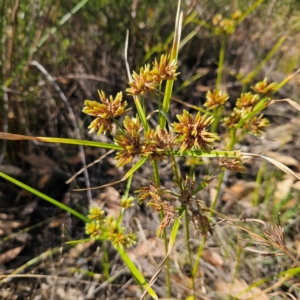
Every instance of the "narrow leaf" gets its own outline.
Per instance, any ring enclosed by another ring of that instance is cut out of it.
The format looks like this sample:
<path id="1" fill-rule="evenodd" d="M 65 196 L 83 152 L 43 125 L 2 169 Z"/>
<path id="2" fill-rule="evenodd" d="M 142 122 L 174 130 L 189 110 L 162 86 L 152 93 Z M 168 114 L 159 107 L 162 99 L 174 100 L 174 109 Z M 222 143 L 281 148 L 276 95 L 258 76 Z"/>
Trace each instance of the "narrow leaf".
<path id="1" fill-rule="evenodd" d="M 150 296 L 154 299 L 158 299 L 158 297 L 155 292 L 149 285 L 146 280 L 141 273 L 137 268 L 130 258 L 128 256 L 124 249 L 118 249 L 118 251 L 120 255 L 130 271 L 137 281 L 140 284 L 146 289 Z"/>
<path id="2" fill-rule="evenodd" d="M 41 137 L 36 137 L 23 135 L 0 132 L 0 139 L 11 140 L 26 140 L 43 142 L 48 143 L 54 143 L 69 144 L 87 146 L 103 148 L 117 150 L 123 150 L 123 148 L 115 144 L 106 143 L 102 142 L 94 141 L 83 140 L 64 138 Z"/>
<path id="3" fill-rule="evenodd" d="M 300 105 L 296 102 L 288 98 L 285 99 L 275 100 L 273 100 L 271 101 L 269 105 L 270 105 L 280 102 L 288 102 L 288 103 L 299 111 L 300 111 Z"/>
<path id="4" fill-rule="evenodd" d="M 89 219 L 75 210 L 52 198 L 27 185 L 1 172 L 0 173 L 0 177 L 1 177 L 14 184 L 31 193 L 39 197 L 44 200 L 48 201 L 48 202 L 73 215 L 82 220 L 85 222 L 89 222 Z"/>
<path id="5" fill-rule="evenodd" d="M 285 173 L 289 175 L 291 175 L 297 179 L 300 180 L 300 176 L 299 176 L 293 171 L 285 165 L 278 161 L 272 158 L 266 156 L 250 153 L 241 153 L 245 158 L 248 156 L 253 157 L 257 157 L 262 158 L 268 161 L 274 165 Z"/>

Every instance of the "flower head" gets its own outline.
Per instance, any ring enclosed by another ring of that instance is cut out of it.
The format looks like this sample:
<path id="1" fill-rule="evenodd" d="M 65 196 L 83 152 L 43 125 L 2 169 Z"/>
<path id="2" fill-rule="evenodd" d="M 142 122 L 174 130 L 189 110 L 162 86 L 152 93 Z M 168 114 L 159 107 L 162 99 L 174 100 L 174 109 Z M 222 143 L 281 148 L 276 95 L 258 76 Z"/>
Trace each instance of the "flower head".
<path id="1" fill-rule="evenodd" d="M 118 145 L 124 148 L 116 154 L 116 158 L 118 161 L 117 166 L 123 166 L 131 162 L 136 155 L 140 155 L 142 152 L 142 142 L 140 138 L 140 134 L 141 126 L 139 117 L 133 118 L 126 116 L 123 123 L 125 128 L 125 131 L 118 130 L 114 139 L 117 145 Z"/>
<path id="2" fill-rule="evenodd" d="M 134 72 L 132 76 L 132 81 L 129 82 L 130 88 L 125 89 L 127 91 L 129 95 L 143 95 L 149 93 L 155 93 L 155 91 L 158 86 L 159 82 L 153 80 L 153 78 L 152 73 L 150 69 L 150 65 L 149 64 L 144 67 L 139 68 L 141 69 L 139 74 L 135 72 Z"/>
<path id="3" fill-rule="evenodd" d="M 179 133 L 175 139 L 175 143 L 181 144 L 180 149 L 181 154 L 186 150 L 194 149 L 203 151 L 204 152 L 209 152 L 215 140 L 220 140 L 217 134 L 207 131 L 207 128 L 214 120 L 212 116 L 208 117 L 205 115 L 201 116 L 199 111 L 194 119 L 188 111 L 184 110 L 182 115 L 177 115 L 177 119 L 179 120 L 179 123 L 174 122 L 174 132 Z"/>
<path id="4" fill-rule="evenodd" d="M 207 99 L 204 105 L 205 106 L 210 110 L 211 110 L 225 104 L 228 99 L 229 99 L 229 95 L 227 93 L 223 93 L 223 92 L 217 89 L 216 89 L 212 91 L 208 91 L 206 95 L 206 99 Z"/>
<path id="5" fill-rule="evenodd" d="M 169 150 L 173 148 L 174 141 L 172 137 L 165 129 L 161 129 L 158 125 L 155 131 L 152 129 L 148 129 L 145 133 L 145 138 L 143 152 L 145 155 L 149 156 L 151 161 L 158 159 L 162 160 L 166 159 L 166 155 Z"/>
<path id="6" fill-rule="evenodd" d="M 90 133 L 97 131 L 97 134 L 106 133 L 107 129 L 111 131 L 111 127 L 112 119 L 121 115 L 129 110 L 126 110 L 127 102 L 122 100 L 123 96 L 122 92 L 118 93 L 114 99 L 111 95 L 108 99 L 103 91 L 98 91 L 99 96 L 102 103 L 95 101 L 89 100 L 85 100 L 84 105 L 83 112 L 96 118 L 90 125 L 88 128 L 90 129 Z"/>
<path id="7" fill-rule="evenodd" d="M 229 128 L 233 128 L 238 124 L 242 117 L 242 112 L 239 108 L 235 107 L 233 111 L 229 116 L 224 118 L 223 121 L 223 126 Z"/>
<path id="8" fill-rule="evenodd" d="M 175 60 L 170 61 L 170 55 L 162 55 L 159 62 L 158 62 L 156 58 L 153 64 L 152 74 L 153 78 L 154 79 L 158 82 L 165 80 L 176 80 L 176 76 L 180 73 L 176 73 L 176 71 L 178 67 Z"/>
<path id="9" fill-rule="evenodd" d="M 253 107 L 259 102 L 260 98 L 256 93 L 255 95 L 250 92 L 247 93 L 242 93 L 240 97 L 240 98 L 237 99 L 236 103 L 236 107 L 240 108 L 241 109 L 252 110 Z"/>
<path id="10" fill-rule="evenodd" d="M 250 120 L 248 124 L 249 127 L 252 134 L 257 136 L 261 136 L 262 132 L 264 132 L 266 129 L 270 124 L 269 120 L 267 118 L 263 118 L 263 117 L 262 113 L 259 117 L 256 117 L 256 116 L 251 119 Z"/>
<path id="11" fill-rule="evenodd" d="M 251 88 L 257 93 L 265 96 L 269 96 L 269 95 L 274 93 L 276 90 L 278 84 L 274 82 L 268 85 L 267 80 L 267 78 L 266 78 L 262 81 L 257 83 L 253 86 Z"/>
<path id="12" fill-rule="evenodd" d="M 159 62 L 155 59 L 152 69 L 149 64 L 148 64 L 141 68 L 139 73 L 133 72 L 132 79 L 129 83 L 130 87 L 126 89 L 129 95 L 144 95 L 148 93 L 155 93 L 157 88 L 162 81 L 167 80 L 176 80 L 176 76 L 180 73 L 176 73 L 177 67 L 175 60 L 170 61 L 170 55 L 162 55 Z"/>

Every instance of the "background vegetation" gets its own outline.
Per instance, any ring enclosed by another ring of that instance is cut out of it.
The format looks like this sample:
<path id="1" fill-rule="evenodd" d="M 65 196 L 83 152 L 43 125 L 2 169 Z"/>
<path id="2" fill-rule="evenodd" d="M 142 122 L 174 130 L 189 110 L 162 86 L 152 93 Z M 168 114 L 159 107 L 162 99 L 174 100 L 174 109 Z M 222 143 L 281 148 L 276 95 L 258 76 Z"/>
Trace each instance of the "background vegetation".
<path id="1" fill-rule="evenodd" d="M 84 99 L 98 99 L 97 90 L 104 90 L 107 95 L 114 95 L 121 90 L 125 93 L 128 80 L 125 66 L 124 51 L 127 30 L 129 29 L 128 62 L 132 71 L 171 51 L 177 5 L 174 1 L 117 0 L 53 1 L 19 1 L 3 0 L 0 9 L 0 131 L 33 136 L 73 138 L 106 142 L 112 141 L 110 135 L 88 135 L 88 127 L 92 119 L 82 113 Z M 207 92 L 217 86 L 231 95 L 226 109 L 232 108 L 236 98 L 256 82 L 266 77 L 271 81 L 280 82 L 300 68 L 300 4 L 298 0 L 272 1 L 219 1 L 199 0 L 195 1 L 182 1 L 183 25 L 178 61 L 180 75 L 174 85 L 174 96 L 185 103 L 202 106 Z M 2 179 L 0 183 L 0 259 L 2 275 L 12 275 L 4 278 L 0 289 L 4 299 L 71 299 L 70 294 L 75 299 L 94 299 L 139 299 L 141 291 L 111 244 L 90 241 L 78 244 L 65 243 L 86 238 L 83 221 L 64 213 L 56 207 Z M 221 224 L 207 240 L 196 279 L 196 299 L 289 299 L 299 299 L 299 267 L 295 268 L 289 257 L 273 255 L 263 256 L 244 250 L 250 239 L 257 249 L 261 249 L 258 241 L 233 225 L 235 219 L 256 218 L 272 223 L 280 212 L 281 223 L 285 230 L 287 245 L 295 255 L 299 255 L 299 183 L 268 164 L 253 159 L 246 164 L 246 174 L 227 173 L 222 188 L 218 211 L 232 220 L 233 224 Z M 89 168 L 88 173 L 79 175 L 71 185 L 64 183 L 84 165 L 93 162 L 106 153 L 106 149 L 25 141 L 0 141 L 0 171 L 7 174 L 86 215 L 92 201 L 101 206 L 108 214 L 118 215 L 120 198 L 126 187 L 122 184 L 89 192 L 72 192 L 73 188 L 96 186 L 119 180 L 129 168 L 117 169 L 112 154 Z M 289 166 L 292 170 L 299 173 L 300 152 L 299 113 L 284 103 L 267 108 L 266 113 L 272 125 L 260 139 L 250 135 L 235 148 L 244 152 L 267 154 Z M 155 237 L 160 218 L 142 205 L 136 205 L 124 215 L 125 227 L 139 234 L 138 244 L 127 252 L 147 280 L 151 278 L 165 254 L 162 239 Z M 189 263 L 184 231 L 180 232 L 171 256 L 171 296 L 167 292 L 164 269 L 153 287 L 159 297 L 190 298 L 190 276 L 192 271 Z M 236 11 L 249 12 L 232 32 L 223 33 L 213 21 L 217 13 L 228 19 Z M 274 98 L 290 98 L 300 103 L 299 75 L 295 74 L 278 92 Z M 132 190 L 142 186 L 152 175 L 150 168 L 143 167 L 132 185 Z M 165 163 L 161 170 L 161 180 L 164 186 L 174 187 L 169 165 Z M 194 259 L 203 236 L 191 230 L 191 252 Z M 216 179 L 201 196 L 208 205 L 218 189 Z M 195 169 L 196 176 L 201 179 L 209 172 L 210 164 L 204 160 Z M 172 101 L 170 112 L 172 119 L 186 107 Z M 145 103 L 151 110 L 156 106 L 155 98 L 150 96 Z M 190 162 L 182 160 L 182 167 L 188 174 Z M 248 230 L 256 234 L 260 232 L 257 226 L 249 225 Z M 218 82 L 218 71 L 221 67 L 223 72 L 222 80 Z M 225 134 L 225 129 L 221 128 L 220 135 Z M 223 50 L 224 62 L 220 63 Z"/>

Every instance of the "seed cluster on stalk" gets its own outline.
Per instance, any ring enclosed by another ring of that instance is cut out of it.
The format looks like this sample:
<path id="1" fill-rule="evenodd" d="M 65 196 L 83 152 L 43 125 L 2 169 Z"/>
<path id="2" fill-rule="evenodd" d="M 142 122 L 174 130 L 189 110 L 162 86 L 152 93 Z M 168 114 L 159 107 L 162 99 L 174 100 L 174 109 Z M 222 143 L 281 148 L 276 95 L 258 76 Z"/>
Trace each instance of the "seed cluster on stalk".
<path id="1" fill-rule="evenodd" d="M 118 128 L 113 138 L 116 145 L 121 146 L 115 157 L 117 167 L 122 167 L 132 162 L 136 158 L 147 158 L 151 162 L 170 159 L 174 154 L 185 156 L 190 150 L 202 153 L 209 153 L 214 150 L 215 142 L 220 140 L 219 134 L 211 131 L 210 127 L 215 121 L 215 115 L 222 111 L 226 111 L 229 95 L 217 89 L 207 92 L 204 106 L 207 110 L 206 115 L 199 112 L 195 115 L 186 110 L 176 116 L 178 120 L 168 125 L 173 130 L 168 130 L 157 125 L 151 128 L 141 116 L 140 112 L 134 117 L 127 115 L 123 118 L 123 122 L 119 123 L 117 119 L 130 111 L 127 101 L 123 100 L 123 95 L 120 91 L 115 97 L 111 96 L 108 99 L 103 91 L 99 91 L 100 102 L 89 100 L 85 100 L 83 112 L 95 118 L 89 126 L 90 133 L 104 134 L 109 131 L 112 135 L 112 123 L 116 124 Z M 213 232 L 210 223 L 209 217 L 202 212 L 201 204 L 194 194 L 197 190 L 195 176 L 177 177 L 175 181 L 179 191 L 175 191 L 163 187 L 157 181 L 151 180 L 149 184 L 136 190 L 137 199 L 140 203 L 144 202 L 156 212 L 162 213 L 163 218 L 157 232 L 158 236 L 162 234 L 166 227 L 170 226 L 179 215 L 175 203 L 178 202 L 189 210 L 194 227 L 203 235 Z M 271 95 L 275 92 L 277 87 L 275 83 L 268 84 L 266 79 L 252 86 L 253 93 L 249 92 L 243 93 L 237 99 L 231 113 L 225 117 L 221 116 L 222 125 L 229 130 L 236 130 L 240 128 L 245 132 L 249 132 L 256 135 L 260 135 L 270 123 L 260 112 L 270 103 Z M 155 59 L 151 67 L 149 64 L 141 68 L 139 73 L 134 72 L 126 92 L 137 101 L 148 93 L 159 95 L 159 88 L 162 82 L 168 80 L 176 80 L 178 74 L 176 61 L 170 59 L 170 55 L 162 55 L 159 61 Z M 135 237 L 131 234 L 125 234 L 125 229 L 111 216 L 106 216 L 104 211 L 93 207 L 88 218 L 92 221 L 86 225 L 86 233 L 95 238 L 105 235 L 116 247 L 126 247 L 135 243 Z M 238 172 L 245 172 L 245 168 L 238 154 L 233 158 L 219 158 L 219 167 Z M 227 32 L 233 29 L 236 19 L 232 18 L 230 22 L 216 16 L 214 21 Z M 122 209 L 129 209 L 133 204 L 133 198 L 121 201 Z M 209 179 L 198 184 L 202 189 L 209 183 Z M 227 29 L 225 22 L 229 24 Z"/>

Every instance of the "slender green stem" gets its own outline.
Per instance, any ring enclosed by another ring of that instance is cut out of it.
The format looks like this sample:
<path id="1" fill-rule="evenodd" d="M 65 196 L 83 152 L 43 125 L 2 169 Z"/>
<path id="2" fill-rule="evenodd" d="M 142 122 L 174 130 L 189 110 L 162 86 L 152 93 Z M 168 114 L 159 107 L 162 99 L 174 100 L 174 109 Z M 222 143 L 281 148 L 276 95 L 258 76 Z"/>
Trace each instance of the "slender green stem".
<path id="1" fill-rule="evenodd" d="M 114 122 L 123 133 L 124 131 L 123 127 L 116 118 L 112 118 L 112 119 Z"/>
<path id="2" fill-rule="evenodd" d="M 244 12 L 238 20 L 238 23 L 240 23 L 253 11 L 254 11 L 257 6 L 261 4 L 264 0 L 258 0 Z"/>
<path id="3" fill-rule="evenodd" d="M 127 198 L 128 198 L 131 185 L 133 177 L 133 173 L 132 175 L 130 175 L 127 181 L 126 188 L 124 193 L 124 197 Z"/>
<path id="4" fill-rule="evenodd" d="M 104 277 L 105 275 L 106 280 L 109 280 L 110 276 L 109 265 L 109 259 L 107 245 L 107 241 L 105 240 L 102 241 L 103 255 L 103 259 L 102 264 L 104 272 Z"/>
<path id="5" fill-rule="evenodd" d="M 225 170 L 221 170 L 223 171 L 220 173 L 217 187 L 216 194 L 213 201 L 211 205 L 211 209 L 210 214 L 211 216 L 213 214 L 217 204 L 218 200 L 220 196 L 223 180 L 224 180 Z M 231 129 L 230 132 L 230 139 L 228 147 L 229 151 L 231 151 L 236 141 L 236 135 L 235 137 L 236 129 Z"/>
<path id="6" fill-rule="evenodd" d="M 145 111 L 143 107 L 140 102 L 140 98 L 137 96 L 135 96 L 133 97 L 136 108 L 139 116 L 142 122 L 144 129 L 144 131 L 147 131 L 148 127 L 149 127 L 146 117 Z"/>
<path id="7" fill-rule="evenodd" d="M 274 55 L 275 54 L 286 39 L 289 36 L 286 34 L 278 40 L 278 41 L 273 47 L 267 55 L 258 65 L 255 69 L 255 70 L 246 75 L 241 81 L 242 84 L 249 84 L 252 80 L 258 73 L 263 67 Z"/>
<path id="8" fill-rule="evenodd" d="M 166 283 L 168 296 L 171 297 L 171 284 L 170 265 L 169 259 L 168 256 L 165 263 L 166 265 Z M 155 181 L 159 186 L 160 184 L 160 178 L 159 173 L 157 160 L 154 160 L 152 166 L 153 164 L 154 177 Z M 164 228 L 163 234 L 163 236 L 165 251 L 166 256 L 168 252 L 168 242 L 166 230 Z M 163 220 L 164 216 L 163 212 L 161 210 L 160 215 L 161 222 Z"/>
<path id="9" fill-rule="evenodd" d="M 222 108 L 224 107 L 218 107 L 214 108 L 213 112 L 214 120 L 211 126 L 211 132 L 216 133 L 217 131 L 218 126 L 222 111 Z"/>
<path id="10" fill-rule="evenodd" d="M 210 215 L 212 215 L 216 207 L 218 200 L 220 196 L 221 190 L 221 186 L 223 182 L 225 172 L 224 170 L 220 173 L 219 178 L 217 188 L 216 194 L 213 201 L 211 205 L 211 208 Z"/>
<path id="11" fill-rule="evenodd" d="M 185 235 L 187 248 L 188 252 L 188 256 L 191 269 L 193 268 L 192 254 L 191 252 L 190 241 L 189 224 L 189 220 L 188 211 L 186 207 L 185 208 L 184 212 L 185 214 L 185 219 L 184 217 L 185 227 Z M 195 274 L 191 274 L 191 285 L 193 296 L 195 296 L 195 278 L 193 275 Z"/>
<path id="12" fill-rule="evenodd" d="M 236 130 L 237 129 L 234 128 L 230 129 L 229 136 L 230 134 L 230 141 L 227 148 L 230 150 L 232 149 L 235 144 L 236 140 Z"/>
<path id="13" fill-rule="evenodd" d="M 157 160 L 154 160 L 152 165 L 153 167 L 154 177 L 155 181 L 159 186 L 160 184 L 160 178 L 159 173 Z"/>
<path id="14" fill-rule="evenodd" d="M 222 35 L 222 39 L 220 52 L 218 65 L 218 69 L 216 85 L 216 89 L 220 90 L 221 89 L 222 79 L 224 67 L 225 54 L 226 40 L 226 35 Z M 211 131 L 213 132 L 217 132 L 217 128 L 219 123 L 221 112 L 222 114 L 222 107 L 216 107 L 213 111 L 214 120 L 211 127 Z"/>
<path id="15" fill-rule="evenodd" d="M 125 263 L 138 283 L 142 285 L 143 287 L 148 289 L 148 294 L 154 299 L 158 299 L 158 298 L 155 292 L 152 288 L 148 288 L 149 286 L 147 282 L 136 266 L 132 261 L 123 248 L 121 249 L 117 249 L 122 259 Z"/>
<path id="16" fill-rule="evenodd" d="M 226 35 L 223 35 L 222 38 L 220 53 L 218 65 L 218 71 L 217 75 L 216 88 L 219 89 L 221 88 L 222 78 L 224 66 L 225 53 L 226 39 Z"/>
<path id="17" fill-rule="evenodd" d="M 255 207 L 258 205 L 259 197 L 260 187 L 261 187 L 263 175 L 265 171 L 265 167 L 266 163 L 264 162 L 263 162 L 260 167 L 259 169 L 256 177 L 255 190 L 253 194 L 252 201 L 252 206 Z"/>
<path id="18" fill-rule="evenodd" d="M 133 177 L 133 173 L 128 177 L 125 191 L 123 196 L 124 198 L 128 198 L 129 194 L 129 192 L 131 185 Z M 120 224 L 124 215 L 125 210 L 126 209 L 122 207 L 117 221 L 118 223 L 119 224 Z"/>
<path id="19" fill-rule="evenodd" d="M 204 236 L 203 235 L 202 239 L 200 247 L 199 247 L 196 259 L 194 266 L 194 268 L 192 270 L 192 277 L 194 277 L 194 279 L 197 273 L 200 261 L 205 245 L 206 241 L 206 237 Z"/>
<path id="20" fill-rule="evenodd" d="M 167 115 L 169 110 L 170 105 L 170 101 L 172 93 L 173 87 L 173 82 L 172 80 L 168 80 L 166 84 L 166 86 L 164 98 L 162 107 L 162 111 L 165 113 L 160 115 L 160 123 L 159 123 L 161 128 L 165 128 L 166 122 L 166 118 L 165 120 L 164 114 Z"/>
<path id="21" fill-rule="evenodd" d="M 181 35 L 182 23 L 183 15 L 181 11 L 180 13 L 180 2 L 182 1 L 178 1 L 178 5 L 177 9 L 176 20 L 174 36 L 172 48 L 171 53 L 171 60 L 173 60 L 177 61 L 178 54 L 179 50 L 179 46 Z M 162 111 L 165 112 L 161 116 L 160 121 L 159 119 L 159 124 L 162 129 L 164 129 L 166 124 L 166 120 L 164 116 L 164 114 L 167 115 L 170 107 L 170 102 L 172 94 L 173 86 L 173 80 L 168 80 L 166 84 L 166 86 L 164 98 L 162 107 Z"/>

